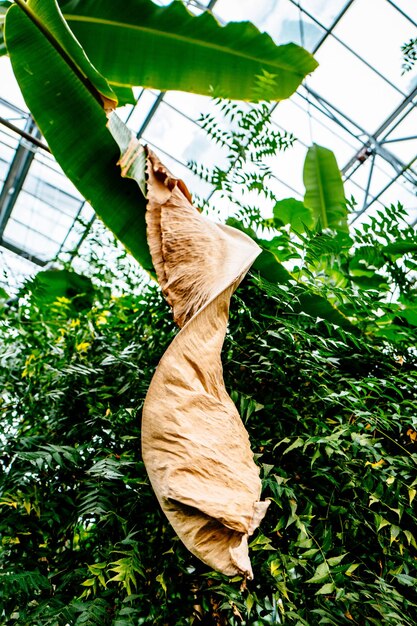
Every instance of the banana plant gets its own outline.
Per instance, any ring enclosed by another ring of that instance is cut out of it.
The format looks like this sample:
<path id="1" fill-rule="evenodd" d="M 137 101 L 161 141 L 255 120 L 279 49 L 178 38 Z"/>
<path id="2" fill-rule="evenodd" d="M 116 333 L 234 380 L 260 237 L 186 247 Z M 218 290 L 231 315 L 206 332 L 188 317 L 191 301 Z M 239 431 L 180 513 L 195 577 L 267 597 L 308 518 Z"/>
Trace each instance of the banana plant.
<path id="1" fill-rule="evenodd" d="M 153 273 L 153 268 L 146 239 L 145 214 L 145 181 L 143 163 L 137 158 L 133 177 L 140 187 L 130 178 L 122 178 L 116 164 L 119 157 L 127 152 L 132 138 L 130 132 L 114 113 L 105 115 L 116 107 L 119 93 L 125 94 L 133 84 L 141 84 L 165 89 L 173 86 L 202 93 L 218 92 L 248 99 L 262 81 L 262 76 L 268 76 L 268 98 L 276 84 L 276 91 L 271 95 L 277 99 L 291 95 L 307 72 L 315 68 L 316 62 L 307 52 L 293 45 L 277 47 L 267 35 L 262 35 L 249 23 L 220 27 L 210 15 L 193 18 L 179 2 L 166 8 L 157 7 L 147 0 L 136 0 L 136 7 L 142 7 L 142 12 L 122 11 L 115 18 L 113 5 L 106 1 L 88 0 L 82 3 L 75 0 L 61 3 L 62 12 L 55 0 L 17 0 L 7 13 L 5 33 L 7 46 L 15 74 L 27 103 L 61 167 L 102 219 L 147 271 Z M 254 269 L 271 281 L 286 282 L 288 278 L 286 270 L 270 250 L 265 249 Z M 343 325 L 348 321 L 321 298 L 318 306 L 321 315 Z M 300 212 L 300 206 L 291 206 L 286 213 L 301 222 L 312 214 L 309 207 Z M 252 52 L 239 48 L 243 38 L 263 54 L 255 67 Z M 148 51 L 162 46 L 165 56 L 170 52 L 170 63 L 162 62 Z M 178 39 L 186 46 L 192 62 L 184 64 L 182 55 L 178 54 Z M 317 302 L 311 302 L 312 294 L 307 294 L 303 307 L 317 309 Z M 139 52 L 136 56 L 124 42 L 132 38 Z M 238 57 L 240 72 L 229 72 Z M 212 64 L 214 50 L 223 63 Z M 82 45 L 77 41 L 71 29 L 75 30 Z M 275 79 L 271 81 L 271 69 L 275 72 Z M 236 82 L 238 74 L 245 78 Z M 131 10 L 133 0 L 127 0 Z M 137 63 L 138 56 L 144 63 Z"/>
<path id="2" fill-rule="evenodd" d="M 347 206 L 341 174 L 334 153 L 325 147 L 314 144 L 308 149 L 305 159 L 303 171 L 303 177 L 305 188 L 304 202 L 292 198 L 288 198 L 277 202 L 274 208 L 274 220 L 277 225 L 290 224 L 295 231 L 300 232 L 313 228 L 330 229 L 341 232 L 348 233 L 347 212 Z"/>
<path id="3" fill-rule="evenodd" d="M 262 34 L 250 23 L 234 23 L 222 28 L 211 15 L 192 16 L 179 2 L 161 9 L 148 0 L 130 0 L 118 5 L 111 1 L 62 2 L 62 11 L 56 0 L 16 0 L 7 10 L 4 33 L 6 45 L 18 83 L 30 110 L 62 169 L 102 219 L 147 271 L 152 271 L 152 264 L 146 240 L 145 214 L 145 199 L 132 180 L 122 179 L 116 164 L 120 154 L 118 146 L 106 125 L 106 113 L 116 108 L 118 90 L 125 94 L 132 85 L 141 85 L 163 89 L 175 88 L 209 94 L 214 93 L 250 100 L 268 75 L 268 97 L 278 100 L 290 96 L 308 73 L 315 69 L 317 63 L 309 53 L 296 45 L 276 46 L 268 35 Z M 76 31 L 83 45 L 76 39 L 71 28 Z M 86 53 L 86 49 L 93 58 L 94 65 Z"/>

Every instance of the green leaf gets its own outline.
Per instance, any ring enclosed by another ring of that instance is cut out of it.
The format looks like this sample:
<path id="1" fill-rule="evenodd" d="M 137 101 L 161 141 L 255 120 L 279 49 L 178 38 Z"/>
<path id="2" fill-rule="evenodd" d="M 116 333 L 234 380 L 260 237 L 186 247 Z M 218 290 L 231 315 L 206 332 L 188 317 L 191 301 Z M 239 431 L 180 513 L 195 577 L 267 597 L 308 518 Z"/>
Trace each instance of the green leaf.
<path id="1" fill-rule="evenodd" d="M 354 325 L 334 306 L 325 298 L 306 289 L 305 292 L 298 297 L 299 306 L 295 307 L 295 311 L 303 311 L 307 313 L 311 316 L 320 319 L 325 320 L 340 327 L 348 329 L 354 333 L 358 332 Z"/>
<path id="2" fill-rule="evenodd" d="M 121 106 L 128 103 L 133 104 L 137 101 L 130 87 L 117 84 L 111 86 L 106 80 L 96 69 L 92 64 L 86 55 L 82 47 L 74 37 L 67 24 L 63 19 L 57 19 L 57 15 L 59 10 L 56 0 L 29 0 L 28 5 L 29 8 L 39 20 L 42 26 L 48 30 L 59 44 L 82 74 L 86 76 L 93 85 L 104 98 L 105 104 L 107 99 L 111 107 L 117 104 Z"/>
<path id="3" fill-rule="evenodd" d="M 302 202 L 292 198 L 287 198 L 276 202 L 273 210 L 274 220 L 277 225 L 289 224 L 294 231 L 299 232 L 305 232 L 305 227 L 312 228 L 314 223 L 312 210 L 304 205 Z"/>
<path id="4" fill-rule="evenodd" d="M 381 252 L 390 255 L 397 256 L 401 256 L 408 253 L 413 252 L 417 252 L 417 243 L 412 241 L 399 240 L 389 244 L 381 249 Z"/>
<path id="5" fill-rule="evenodd" d="M 305 582 L 312 583 L 319 583 L 323 582 L 329 577 L 330 573 L 329 567 L 328 566 L 326 562 L 322 562 L 316 569 L 313 576 Z"/>
<path id="6" fill-rule="evenodd" d="M 167 587 L 166 583 L 164 579 L 163 572 L 156 577 L 156 581 L 159 582 L 165 594 L 167 593 Z"/>
<path id="7" fill-rule="evenodd" d="M 301 447 L 304 445 L 304 441 L 302 438 L 298 437 L 297 437 L 295 441 L 287 448 L 282 452 L 282 456 L 297 448 Z"/>
<path id="8" fill-rule="evenodd" d="M 319 590 L 315 592 L 315 595 L 331 594 L 335 589 L 335 585 L 332 581 L 331 583 L 327 583 L 322 586 Z"/>
<path id="9" fill-rule="evenodd" d="M 120 4 L 110 0 L 73 0 L 61 3 L 65 19 L 96 67 L 114 84 L 129 86 L 142 86 L 165 90 L 173 89 L 243 100 L 259 99 L 259 90 L 268 76 L 267 99 L 280 100 L 287 98 L 295 91 L 305 77 L 317 67 L 317 63 L 309 53 L 295 44 L 277 46 L 268 34 L 262 33 L 250 22 L 230 23 L 222 27 L 208 11 L 197 17 L 190 13 L 181 2 L 173 2 L 165 7 L 158 6 L 149 0 L 126 0 Z"/>
<path id="10" fill-rule="evenodd" d="M 376 272 L 373 272 L 372 276 L 360 275 L 350 275 L 350 280 L 363 290 L 372 290 L 389 291 L 390 287 L 387 282 L 387 278 L 385 276 L 381 275 Z"/>
<path id="11" fill-rule="evenodd" d="M 64 298 L 72 301 L 73 306 L 78 310 L 88 309 L 92 306 L 94 294 L 94 288 L 90 278 L 68 270 L 45 270 L 47 271 L 38 272 L 34 278 L 25 284 L 21 291 L 21 295 L 28 292 L 32 293 L 32 297 L 40 306 L 49 305 L 57 301 L 58 298 Z"/>
<path id="12" fill-rule="evenodd" d="M 316 144 L 308 149 L 304 165 L 303 177 L 305 189 L 304 205 L 313 211 L 315 222 L 320 224 L 322 228 L 329 228 L 348 232 L 346 202 L 341 175 L 333 152 Z"/>
<path id="13" fill-rule="evenodd" d="M 122 159 L 129 149 L 129 166 L 123 171 L 122 176 L 130 178 L 136 181 L 144 197 L 146 194 L 146 179 L 145 175 L 146 163 L 146 157 L 145 150 L 133 134 L 120 119 L 114 112 L 109 115 L 108 122 L 108 127 L 112 135 L 119 147 Z M 132 145 L 136 146 L 132 150 Z"/>
<path id="14" fill-rule="evenodd" d="M 401 531 L 401 529 L 397 526 L 393 524 L 391 524 L 390 531 L 390 544 L 391 544 L 396 540 L 399 535 Z"/>
<path id="15" fill-rule="evenodd" d="M 1 305 L 10 298 L 9 294 L 6 292 L 4 288 L 0 287 L 0 305 Z"/>
<path id="16" fill-rule="evenodd" d="M 344 554 L 337 556 L 328 558 L 327 561 L 328 565 L 332 567 L 338 565 L 343 559 L 346 555 L 348 553 L 344 553 Z"/>
<path id="17" fill-rule="evenodd" d="M 136 104 L 136 98 L 131 87 L 127 87 L 115 85 L 110 83 L 110 85 L 117 98 L 118 106 L 123 106 L 127 104 Z"/>
<path id="18" fill-rule="evenodd" d="M 348 576 L 352 576 L 353 572 L 358 568 L 360 564 L 356 563 L 352 563 L 344 573 Z"/>
<path id="19" fill-rule="evenodd" d="M 72 71 L 76 70 L 86 80 L 86 84 L 90 83 L 105 99 L 109 99 L 113 105 L 117 104 L 115 96 L 107 81 L 95 68 L 87 57 L 84 51 L 71 32 L 66 23 L 62 18 L 56 0 L 28 0 L 26 10 L 28 15 L 42 32 L 45 38 L 50 40 L 53 45 L 57 45 L 57 50 L 62 55 L 66 55 L 67 60 L 72 66 Z"/>
<path id="20" fill-rule="evenodd" d="M 405 530 L 403 531 L 406 537 L 409 544 L 410 545 L 417 549 L 417 543 L 415 538 L 413 534 L 408 530 Z"/>
<path id="21" fill-rule="evenodd" d="M 7 14 L 5 31 L 6 41 L 14 72 L 27 104 L 58 162 L 65 173 L 101 218 L 146 270 L 152 271 L 152 264 L 146 238 L 145 213 L 145 199 L 138 191 L 136 183 L 130 180 L 122 179 L 116 163 L 119 157 L 119 150 L 106 125 L 107 120 L 105 112 L 74 71 L 70 71 L 68 65 L 53 45 L 47 40 L 37 26 L 16 6 L 12 6 Z M 61 19 L 57 11 L 55 18 L 57 33 L 62 28 Z M 52 27 L 52 12 L 48 17 L 50 27 Z"/>
<path id="22" fill-rule="evenodd" d="M 413 326 L 417 326 L 417 306 L 411 307 L 413 306 L 410 306 L 403 310 L 401 310 L 397 311 L 397 315 L 402 318 L 406 320 L 409 324 Z"/>

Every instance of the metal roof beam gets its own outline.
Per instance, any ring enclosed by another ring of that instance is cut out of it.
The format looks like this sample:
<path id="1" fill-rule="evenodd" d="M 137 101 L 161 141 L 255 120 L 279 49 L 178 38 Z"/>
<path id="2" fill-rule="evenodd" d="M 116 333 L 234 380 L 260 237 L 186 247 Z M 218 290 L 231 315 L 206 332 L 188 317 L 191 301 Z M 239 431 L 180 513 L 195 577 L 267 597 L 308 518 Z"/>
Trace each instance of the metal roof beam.
<path id="1" fill-rule="evenodd" d="M 29 150 L 22 138 L 16 151 L 4 183 L 0 196 L 0 242 L 2 241 L 3 235 L 8 221 L 19 194 L 22 188 L 30 167 L 35 155 L 33 151 Z M 35 138 L 41 136 L 32 117 L 27 120 L 25 129 L 25 133 L 30 135 L 34 134 Z"/>
<path id="2" fill-rule="evenodd" d="M 15 245 L 10 242 L 2 240 L 0 246 L 29 261 L 41 267 L 45 267 L 50 261 L 46 261 L 37 257 L 37 256 L 31 254 L 27 251 Z"/>

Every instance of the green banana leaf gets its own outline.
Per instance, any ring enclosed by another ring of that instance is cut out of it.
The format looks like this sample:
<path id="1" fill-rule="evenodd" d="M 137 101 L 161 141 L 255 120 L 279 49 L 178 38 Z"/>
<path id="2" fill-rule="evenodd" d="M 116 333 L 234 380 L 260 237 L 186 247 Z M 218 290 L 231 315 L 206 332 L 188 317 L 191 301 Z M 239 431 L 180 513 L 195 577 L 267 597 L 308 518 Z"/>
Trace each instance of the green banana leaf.
<path id="1" fill-rule="evenodd" d="M 263 99 L 282 100 L 292 95 L 305 77 L 318 66 L 311 54 L 295 44 L 276 45 L 268 34 L 262 33 L 250 22 L 230 23 L 222 27 L 210 13 L 206 12 L 197 17 L 190 13 L 181 2 L 174 2 L 163 8 L 148 0 L 127 0 L 117 3 L 112 0 L 61 0 L 61 8 L 68 24 L 95 66 L 113 85 L 140 86 L 166 90 L 172 89 L 242 100 L 259 100 L 263 84 L 268 83 L 267 94 Z"/>
<path id="2" fill-rule="evenodd" d="M 72 70 L 77 73 L 81 81 L 85 83 L 86 88 L 94 90 L 104 97 L 104 104 L 106 99 L 110 101 L 109 105 L 113 107 L 117 104 L 117 99 L 113 91 L 109 86 L 108 82 L 95 68 L 87 57 L 83 49 L 76 40 L 65 22 L 62 18 L 56 0 L 29 0 L 26 4 L 26 10 L 31 18 L 42 32 L 46 39 L 50 39 L 50 43 L 59 45 L 59 52 L 65 59 Z"/>
<path id="3" fill-rule="evenodd" d="M 117 145 L 105 127 L 106 117 L 101 104 L 112 106 L 116 99 L 113 91 L 101 74 L 91 63 L 67 26 L 55 0 L 29 0 L 28 5 L 19 0 L 19 6 L 11 6 L 6 16 L 5 31 L 6 44 L 15 74 L 27 104 L 58 162 L 66 174 L 107 225 L 145 268 L 152 272 L 152 264 L 146 240 L 146 229 L 144 217 L 145 199 L 137 192 L 134 181 L 121 179 L 119 170 L 116 165 L 119 155 Z M 157 13 L 162 23 L 173 16 L 172 9 L 168 7 L 168 13 Z M 295 47 L 307 60 L 315 66 L 314 60 L 304 51 Z M 249 30 L 253 34 L 256 30 L 244 23 L 241 34 Z M 220 27 L 209 17 L 219 34 L 228 31 Z M 181 15 L 194 20 L 183 7 L 178 10 L 186 12 Z M 235 24 L 231 30 L 236 34 L 241 26 Z M 205 60 L 211 68 L 214 62 L 211 57 Z M 116 89 L 126 90 L 126 86 L 120 83 Z M 115 49 L 114 41 L 110 48 L 114 53 Z M 179 15 L 177 7 L 174 14 Z"/>
<path id="4" fill-rule="evenodd" d="M 320 224 L 322 228 L 328 228 L 348 232 L 346 200 L 340 171 L 333 152 L 314 143 L 308 150 L 304 164 L 303 177 L 305 189 L 304 205 L 313 211 L 314 221 Z"/>
<path id="5" fill-rule="evenodd" d="M 134 104 L 136 100 L 130 87 L 115 85 L 111 85 L 100 75 L 87 58 L 83 50 L 73 36 L 65 22 L 62 19 L 58 27 L 55 17 L 58 8 L 54 0 L 47 0 L 43 1 L 35 0 L 30 0 L 27 4 L 27 10 L 32 12 L 35 19 L 39 19 L 41 25 L 45 27 L 53 33 L 55 38 L 77 67 L 81 74 L 89 78 L 100 93 L 112 102 L 114 102 L 121 106 L 125 104 Z M 13 3 L 9 0 L 0 0 L 0 56 L 8 53 L 4 40 L 4 25 L 6 13 L 8 9 Z"/>
<path id="6" fill-rule="evenodd" d="M 70 70 L 58 49 L 49 42 L 35 23 L 17 6 L 12 6 L 6 15 L 5 37 L 14 72 L 28 106 L 58 162 L 68 177 L 92 206 L 101 218 L 146 270 L 151 271 L 153 267 L 146 238 L 145 213 L 145 200 L 132 180 L 122 179 L 117 164 L 120 152 L 106 125 L 107 119 L 103 108 L 74 71 Z M 61 18 L 57 10 L 54 16 L 51 11 L 48 17 L 49 27 L 58 34 L 62 28 Z M 90 71 L 85 63 L 84 72 Z"/>

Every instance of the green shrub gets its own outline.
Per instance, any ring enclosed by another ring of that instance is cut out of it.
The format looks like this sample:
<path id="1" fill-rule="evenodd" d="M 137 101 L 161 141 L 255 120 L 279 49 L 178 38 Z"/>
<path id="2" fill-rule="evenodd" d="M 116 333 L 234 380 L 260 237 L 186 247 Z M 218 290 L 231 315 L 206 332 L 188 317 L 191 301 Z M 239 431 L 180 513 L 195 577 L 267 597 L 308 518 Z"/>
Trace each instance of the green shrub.
<path id="1" fill-rule="evenodd" d="M 404 331 L 394 339 L 379 335 L 375 312 L 369 314 L 370 301 L 389 309 L 385 293 L 345 287 L 337 303 L 343 310 L 343 301 L 353 300 L 365 332 L 355 326 L 343 328 L 299 309 L 307 283 L 271 284 L 254 273 L 246 280 L 232 300 L 230 324 L 223 352 L 225 382 L 247 426 L 263 482 L 263 496 L 273 500 L 266 517 L 250 544 L 255 580 L 246 584 L 210 571 L 184 549 L 161 513 L 146 476 L 140 454 L 140 411 L 154 368 L 176 330 L 156 287 L 146 287 L 139 296 L 128 287 L 119 297 L 112 297 L 110 288 L 93 277 L 94 293 L 88 297 L 59 297 L 50 305 L 32 285 L 20 300 L 9 303 L 3 311 L 1 325 L 2 446 L 0 488 L 0 608 L 4 625 L 64 625 L 94 624 L 118 626 L 133 624 L 364 624 L 415 625 L 417 618 L 416 570 L 417 532 L 414 499 L 417 489 L 415 453 L 417 424 L 415 393 L 417 378 L 413 334 L 407 320 L 393 317 Z M 329 293 L 329 282 L 309 278 L 317 294 Z M 311 246 L 318 234 L 312 234 L 306 246 Z M 414 297 L 410 286 L 407 302 Z"/>

